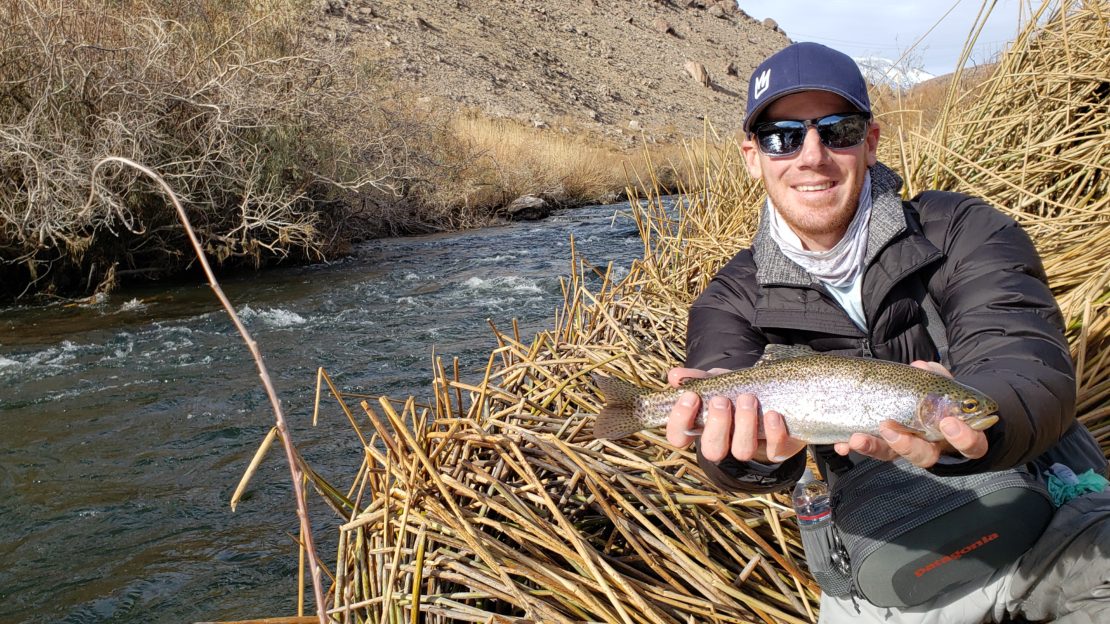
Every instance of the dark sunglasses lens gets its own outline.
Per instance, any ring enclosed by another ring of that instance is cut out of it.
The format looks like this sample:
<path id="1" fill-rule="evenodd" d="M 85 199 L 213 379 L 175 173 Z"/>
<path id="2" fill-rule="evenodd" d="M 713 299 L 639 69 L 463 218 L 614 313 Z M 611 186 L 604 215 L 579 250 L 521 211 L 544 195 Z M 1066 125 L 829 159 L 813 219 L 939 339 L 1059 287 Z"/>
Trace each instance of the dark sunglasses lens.
<path id="1" fill-rule="evenodd" d="M 798 121 L 779 121 L 760 126 L 755 133 L 762 152 L 769 155 L 783 155 L 792 153 L 800 148 L 804 141 L 806 130 L 805 125 Z"/>
<path id="2" fill-rule="evenodd" d="M 863 116 L 857 115 L 846 116 L 832 115 L 819 120 L 816 125 L 821 142 L 826 146 L 832 149 L 842 149 L 852 147 L 862 142 L 866 136 L 867 121 Z"/>

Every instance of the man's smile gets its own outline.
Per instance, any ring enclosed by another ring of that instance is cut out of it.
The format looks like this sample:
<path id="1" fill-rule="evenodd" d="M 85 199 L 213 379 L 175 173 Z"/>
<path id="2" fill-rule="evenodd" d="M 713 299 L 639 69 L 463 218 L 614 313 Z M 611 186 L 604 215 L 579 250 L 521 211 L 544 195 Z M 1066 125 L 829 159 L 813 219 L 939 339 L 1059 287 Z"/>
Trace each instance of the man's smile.
<path id="1" fill-rule="evenodd" d="M 830 189 L 836 185 L 836 182 L 830 181 L 821 183 L 803 184 L 796 185 L 793 187 L 796 191 L 805 192 L 809 192 L 822 191 Z"/>

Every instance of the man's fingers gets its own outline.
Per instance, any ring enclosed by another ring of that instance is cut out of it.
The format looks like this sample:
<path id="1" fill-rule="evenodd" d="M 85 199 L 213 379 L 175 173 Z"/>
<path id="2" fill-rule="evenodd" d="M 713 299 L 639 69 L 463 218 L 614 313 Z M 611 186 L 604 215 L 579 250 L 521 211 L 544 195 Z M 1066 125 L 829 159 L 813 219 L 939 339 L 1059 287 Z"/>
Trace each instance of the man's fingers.
<path id="1" fill-rule="evenodd" d="M 921 360 L 917 360 L 910 363 L 911 366 L 925 370 L 951 378 L 953 377 L 950 371 L 938 362 L 934 362 Z"/>
<path id="2" fill-rule="evenodd" d="M 891 461 L 899 455 L 887 442 L 878 437 L 862 433 L 853 433 L 847 443 L 838 443 L 836 451 L 842 455 L 846 455 L 851 451 L 883 461 Z M 844 447 L 842 453 L 840 447 Z"/>
<path id="3" fill-rule="evenodd" d="M 924 468 L 928 468 L 936 464 L 942 454 L 953 449 L 965 457 L 975 459 L 985 455 L 989 445 L 985 433 L 972 429 L 957 418 L 949 417 L 940 422 L 941 432 L 946 435 L 946 440 L 932 442 L 901 430 L 900 426 L 892 422 L 883 423 L 880 427 L 881 438 L 859 433 L 853 434 L 848 443 L 837 443 L 834 449 L 843 456 L 852 451 L 881 460 L 889 461 L 901 456 L 914 465 Z"/>
<path id="4" fill-rule="evenodd" d="M 741 394 L 736 398 L 734 410 L 735 417 L 731 442 L 731 451 L 734 457 L 742 461 L 748 461 L 753 458 L 758 444 L 759 404 L 755 396 L 750 394 Z"/>
<path id="5" fill-rule="evenodd" d="M 935 464 L 940 456 L 941 446 L 918 437 L 918 436 L 899 431 L 897 425 L 888 421 L 880 426 L 880 432 L 883 438 L 894 452 L 907 459 L 910 463 L 923 468 L 928 468 Z"/>
<path id="6" fill-rule="evenodd" d="M 732 403 L 727 398 L 718 396 L 710 400 L 706 419 L 699 444 L 702 455 L 711 462 L 718 462 L 725 458 L 729 452 L 731 443 L 731 433 L 733 422 L 733 414 Z"/>
<path id="7" fill-rule="evenodd" d="M 689 379 L 693 379 L 704 378 L 710 376 L 708 372 L 697 369 L 676 367 L 668 370 L 668 384 L 672 387 L 677 388 L 681 386 L 684 380 Z"/>
<path id="8" fill-rule="evenodd" d="M 796 454 L 807 444 L 791 437 L 784 419 L 780 412 L 770 411 L 764 414 L 763 420 L 766 443 L 766 452 L 769 461 L 777 463 L 784 461 Z"/>
<path id="9" fill-rule="evenodd" d="M 965 423 L 956 418 L 950 416 L 942 419 L 939 425 L 941 431 L 952 448 L 966 458 L 975 459 L 981 458 L 986 454 L 989 444 L 985 433 L 973 429 Z"/>
<path id="10" fill-rule="evenodd" d="M 695 439 L 686 433 L 694 428 L 697 415 L 700 409 L 700 400 L 698 395 L 691 390 L 682 394 L 668 416 L 666 428 L 666 436 L 669 443 L 676 447 L 683 448 L 689 445 Z"/>

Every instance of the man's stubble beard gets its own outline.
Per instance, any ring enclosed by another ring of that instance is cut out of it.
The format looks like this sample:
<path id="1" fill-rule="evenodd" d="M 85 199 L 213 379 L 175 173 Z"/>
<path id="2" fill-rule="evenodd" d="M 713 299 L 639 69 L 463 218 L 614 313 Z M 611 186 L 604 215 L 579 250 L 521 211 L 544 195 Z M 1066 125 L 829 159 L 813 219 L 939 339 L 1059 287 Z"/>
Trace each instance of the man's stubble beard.
<path id="1" fill-rule="evenodd" d="M 781 219 L 799 235 L 803 234 L 807 237 L 818 237 L 833 234 L 844 235 L 858 211 L 859 200 L 862 190 L 862 185 L 863 176 L 859 185 L 854 189 L 847 205 L 851 207 L 850 211 L 841 212 L 834 221 L 827 223 L 805 218 L 811 216 L 804 207 L 795 212 L 802 218 L 795 219 L 795 214 L 787 214 L 780 208 L 783 204 L 770 197 Z M 818 230 L 813 229 L 818 225 L 823 226 Z"/>

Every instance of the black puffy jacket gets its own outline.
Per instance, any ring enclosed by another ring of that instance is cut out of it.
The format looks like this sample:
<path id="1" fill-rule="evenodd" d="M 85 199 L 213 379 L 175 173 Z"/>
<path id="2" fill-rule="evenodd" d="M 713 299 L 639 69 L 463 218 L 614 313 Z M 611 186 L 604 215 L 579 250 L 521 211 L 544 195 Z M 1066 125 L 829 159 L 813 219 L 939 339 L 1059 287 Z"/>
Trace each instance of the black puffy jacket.
<path id="1" fill-rule="evenodd" d="M 941 475 L 1005 469 L 1032 461 L 1050 449 L 1075 423 L 1075 373 L 1063 332 L 1063 318 L 1047 285 L 1044 270 L 1032 242 L 1016 222 L 977 198 L 951 192 L 926 192 L 905 203 L 899 197 L 901 178 L 880 163 L 871 168 L 873 203 L 862 295 L 868 330 L 864 334 L 822 286 L 780 252 L 762 221 L 751 248 L 739 253 L 719 271 L 688 313 L 687 367 L 739 369 L 754 364 L 768 343 L 808 345 L 816 350 L 909 363 L 916 359 L 936 361 L 938 352 L 925 327 L 926 316 L 921 303 L 928 292 L 939 310 L 950 347 L 950 369 L 956 379 L 987 394 L 999 404 L 1000 422 L 986 430 L 990 448 L 983 458 L 933 466 L 932 471 Z M 712 480 L 726 488 L 760 493 L 785 488 L 798 479 L 804 467 L 804 453 L 778 466 L 763 466 L 730 458 L 714 465 L 699 454 L 700 463 Z M 839 457 L 829 445 L 811 448 L 820 466 L 838 474 L 852 466 L 852 459 Z"/>

